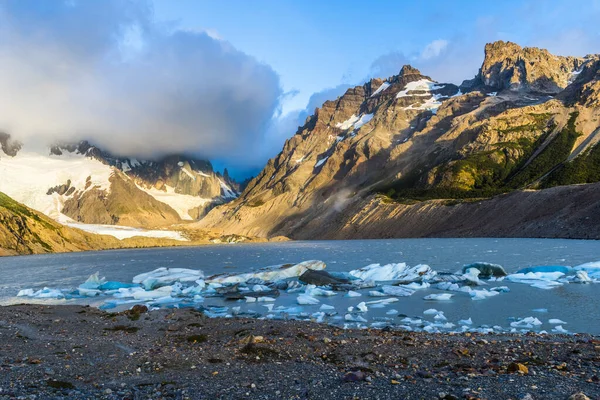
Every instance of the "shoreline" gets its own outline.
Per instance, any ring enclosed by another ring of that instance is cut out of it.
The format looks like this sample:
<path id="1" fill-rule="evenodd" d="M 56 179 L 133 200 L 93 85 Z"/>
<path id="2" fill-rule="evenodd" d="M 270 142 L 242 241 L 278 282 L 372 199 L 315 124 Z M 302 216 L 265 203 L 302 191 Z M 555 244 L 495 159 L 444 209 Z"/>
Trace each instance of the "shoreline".
<path id="1" fill-rule="evenodd" d="M 0 307 L 0 398 L 82 398 L 130 399 L 139 398 L 257 398 L 262 399 L 321 398 L 325 392 L 331 399 L 356 398 L 437 398 L 456 399 L 460 398 L 565 399 L 579 391 L 591 398 L 600 398 L 600 337 L 586 334 L 566 335 L 512 334 L 433 334 L 386 330 L 346 330 L 312 322 L 208 318 L 198 311 L 188 309 L 109 313 L 90 307 L 67 305 L 15 305 Z"/>

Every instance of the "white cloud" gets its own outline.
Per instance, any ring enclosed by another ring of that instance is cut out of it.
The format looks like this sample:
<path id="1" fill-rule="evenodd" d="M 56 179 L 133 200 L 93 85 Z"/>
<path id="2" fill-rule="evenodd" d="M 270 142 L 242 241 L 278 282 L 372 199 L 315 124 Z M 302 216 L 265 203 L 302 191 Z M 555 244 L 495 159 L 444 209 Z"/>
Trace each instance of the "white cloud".
<path id="1" fill-rule="evenodd" d="M 53 1 L 4 0 L 0 5 L 0 129 L 25 142 L 49 143 L 57 140 L 68 141 L 87 139 L 107 150 L 121 155 L 156 156 L 176 152 L 185 152 L 208 158 L 235 159 L 238 163 L 255 162 L 265 131 L 278 105 L 281 92 L 279 77 L 272 68 L 259 62 L 218 37 L 213 31 L 183 31 L 154 22 L 150 4 L 143 0 Z"/>
<path id="2" fill-rule="evenodd" d="M 439 39 L 431 42 L 424 48 L 420 54 L 420 60 L 427 60 L 438 57 L 448 46 L 449 42 L 443 39 Z"/>

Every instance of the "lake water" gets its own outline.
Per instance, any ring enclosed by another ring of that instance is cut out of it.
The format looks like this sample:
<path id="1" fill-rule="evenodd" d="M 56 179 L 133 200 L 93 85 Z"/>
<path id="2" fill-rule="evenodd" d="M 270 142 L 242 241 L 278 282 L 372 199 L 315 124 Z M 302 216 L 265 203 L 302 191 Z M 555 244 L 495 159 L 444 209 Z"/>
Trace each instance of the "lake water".
<path id="1" fill-rule="evenodd" d="M 39 289 L 44 287 L 74 289 L 96 271 L 111 281 L 130 282 L 135 275 L 161 267 L 201 269 L 207 276 L 221 272 L 236 273 L 245 272 L 271 265 L 317 259 L 327 263 L 327 271 L 348 271 L 375 263 L 383 264 L 404 262 L 410 265 L 427 264 L 435 270 L 455 272 L 466 264 L 480 261 L 501 264 L 509 274 L 525 267 L 545 265 L 561 265 L 572 266 L 600 260 L 600 241 L 559 240 L 549 239 L 394 239 L 389 240 L 315 241 L 256 244 L 216 245 L 197 247 L 123 250 L 0 258 L 0 305 L 28 302 L 102 304 L 103 298 L 63 300 L 44 300 L 15 297 L 19 290 L 28 288 Z M 442 311 L 449 322 L 472 318 L 473 327 L 498 325 L 508 329 L 515 319 L 534 316 L 544 323 L 534 329 L 551 331 L 554 325 L 547 323 L 549 319 L 556 318 L 567 322 L 561 326 L 571 332 L 600 333 L 600 284 L 568 284 L 549 290 L 537 289 L 524 284 L 505 281 L 491 282 L 487 288 L 507 285 L 511 291 L 482 300 L 472 300 L 467 293 L 456 293 L 450 301 L 426 301 L 423 296 L 442 291 L 432 288 L 419 290 L 409 297 L 400 297 L 399 301 L 380 309 L 371 308 L 363 316 L 371 322 L 384 318 L 394 319 L 395 325 L 404 317 L 386 315 L 391 308 L 409 317 L 433 321 L 431 316 L 424 316 L 423 311 L 432 308 Z M 347 298 L 343 293 L 332 297 L 320 297 L 321 303 L 334 306 L 339 315 L 337 322 L 341 325 L 348 306 L 355 306 L 362 301 L 378 300 L 367 295 L 368 290 L 361 290 L 362 297 Z M 256 311 L 265 317 L 269 314 L 263 303 L 252 304 L 225 302 L 221 299 L 206 297 L 203 306 L 239 306 L 244 310 Z M 291 294 L 283 293 L 275 302 L 275 307 L 296 305 L 297 293 Z M 319 311 L 319 305 L 301 307 L 309 314 Z M 533 311 L 546 308 L 548 312 Z"/>

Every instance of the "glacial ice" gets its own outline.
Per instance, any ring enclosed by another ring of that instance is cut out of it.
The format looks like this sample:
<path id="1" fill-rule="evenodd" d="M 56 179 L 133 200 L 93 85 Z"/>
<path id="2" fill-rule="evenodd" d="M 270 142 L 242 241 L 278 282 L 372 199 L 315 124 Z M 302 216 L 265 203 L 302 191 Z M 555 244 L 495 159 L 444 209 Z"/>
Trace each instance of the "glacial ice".
<path id="1" fill-rule="evenodd" d="M 176 282 L 193 282 L 204 277 L 202 270 L 196 270 L 180 268 L 168 268 L 162 267 L 152 271 L 135 276 L 132 281 L 134 283 L 141 284 L 146 290 L 150 290 L 158 288 L 162 286 L 169 286 Z"/>
<path id="2" fill-rule="evenodd" d="M 320 303 L 320 301 L 316 298 L 306 294 L 302 294 L 297 297 L 297 303 L 300 305 L 315 305 Z"/>
<path id="3" fill-rule="evenodd" d="M 358 297 L 362 296 L 361 293 L 354 291 L 350 290 L 350 292 L 349 290 L 345 297 Z"/>
<path id="4" fill-rule="evenodd" d="M 551 324 L 566 324 L 568 323 L 559 319 L 549 319 L 548 323 Z"/>
<path id="5" fill-rule="evenodd" d="M 415 290 L 402 286 L 383 285 L 381 288 L 382 292 L 386 295 L 396 296 L 400 297 L 404 297 L 411 296 L 415 291 Z"/>
<path id="6" fill-rule="evenodd" d="M 437 273 L 428 266 L 421 264 L 414 267 L 410 267 L 405 263 L 399 263 L 395 264 L 388 264 L 384 265 L 376 264 L 372 264 L 362 268 L 350 271 L 350 275 L 365 281 L 383 282 L 390 281 L 397 281 L 409 283 L 430 279 Z"/>
<path id="7" fill-rule="evenodd" d="M 446 293 L 443 293 L 439 294 L 431 294 L 424 297 L 425 300 L 430 300 L 445 301 L 450 300 L 453 295 L 453 294 Z"/>
<path id="8" fill-rule="evenodd" d="M 308 269 L 317 270 L 323 270 L 327 266 L 321 261 L 311 260 L 292 265 L 287 264 L 262 268 L 254 272 L 239 274 L 223 274 L 212 276 L 206 279 L 207 282 L 226 283 L 243 283 L 254 278 L 267 282 L 271 282 L 283 279 L 298 277 Z"/>

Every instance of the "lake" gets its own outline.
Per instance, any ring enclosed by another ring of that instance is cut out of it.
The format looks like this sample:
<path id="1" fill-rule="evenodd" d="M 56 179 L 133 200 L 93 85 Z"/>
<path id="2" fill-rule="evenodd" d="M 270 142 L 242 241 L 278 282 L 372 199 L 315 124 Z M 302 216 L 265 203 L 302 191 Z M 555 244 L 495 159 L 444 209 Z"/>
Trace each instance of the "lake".
<path id="1" fill-rule="evenodd" d="M 544 239 L 391 239 L 387 240 L 309 241 L 257 244 L 214 245 L 197 247 L 144 249 L 41 255 L 0 258 L 0 305 L 28 302 L 59 304 L 71 303 L 101 305 L 106 298 L 91 298 L 67 300 L 16 298 L 16 293 L 25 288 L 40 289 L 44 287 L 67 289 L 75 289 L 96 271 L 111 281 L 130 282 L 135 275 L 153 270 L 160 267 L 202 269 L 206 276 L 218 273 L 241 273 L 267 266 L 315 259 L 325 261 L 330 272 L 345 272 L 375 263 L 383 264 L 404 262 L 409 265 L 426 264 L 438 271 L 456 272 L 464 265 L 479 261 L 500 264 L 511 274 L 524 267 L 547 265 L 575 266 L 600 260 L 600 241 Z M 498 326 L 508 329 L 514 320 L 535 316 L 542 324 L 533 329 L 550 331 L 555 325 L 547 323 L 549 319 L 559 319 L 567 323 L 561 325 L 570 332 L 600 333 L 600 284 L 566 284 L 549 290 L 537 289 L 525 284 L 505 281 L 489 282 L 488 289 L 498 286 L 507 286 L 511 292 L 480 300 L 472 300 L 467 293 L 457 293 L 448 301 L 427 301 L 422 298 L 429 294 L 442 292 L 432 287 L 416 291 L 411 297 L 400 297 L 398 301 L 383 308 L 373 308 L 361 315 L 370 322 L 392 320 L 397 324 L 406 316 L 432 321 L 432 317 L 424 316 L 423 311 L 433 308 L 444 313 L 444 318 L 460 327 L 457 321 L 472 318 L 473 327 Z M 368 296 L 368 290 L 361 290 L 362 297 L 348 298 L 342 293 L 332 297 L 320 298 L 321 303 L 333 306 L 339 315 L 328 322 L 343 325 L 347 307 L 356 306 L 359 302 L 378 300 Z M 206 297 L 203 306 L 240 306 L 242 312 L 250 311 L 269 316 L 268 310 L 264 304 L 231 303 L 219 298 Z M 297 293 L 290 294 L 283 292 L 273 306 L 296 306 Z M 301 307 L 308 315 L 319 311 L 319 305 Z M 399 317 L 387 313 L 390 309 L 398 310 Z"/>

